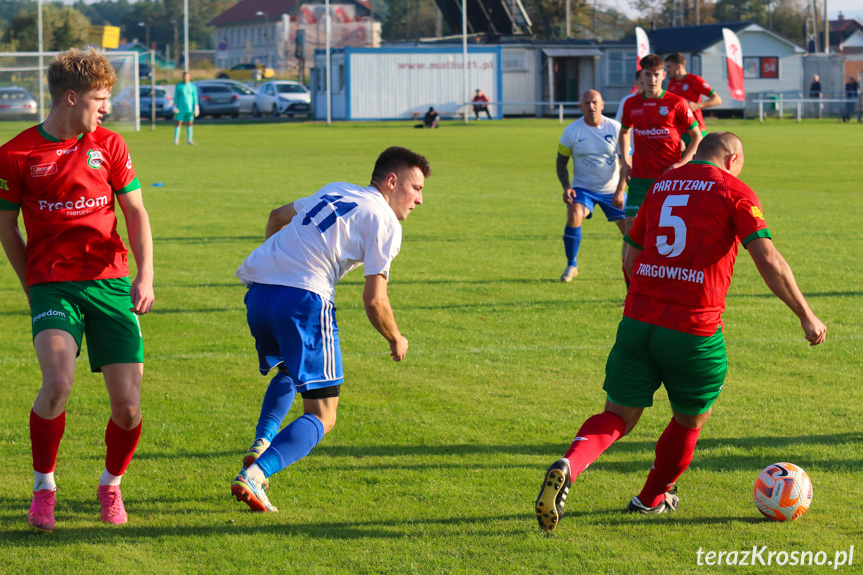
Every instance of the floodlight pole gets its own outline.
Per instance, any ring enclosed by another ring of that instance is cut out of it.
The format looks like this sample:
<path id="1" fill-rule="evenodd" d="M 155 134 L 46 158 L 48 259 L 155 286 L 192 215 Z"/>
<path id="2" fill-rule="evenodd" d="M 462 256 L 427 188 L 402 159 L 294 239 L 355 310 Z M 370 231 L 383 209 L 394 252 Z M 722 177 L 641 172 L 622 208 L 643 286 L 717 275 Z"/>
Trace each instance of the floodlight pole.
<path id="1" fill-rule="evenodd" d="M 44 88 L 43 75 L 44 65 L 43 54 L 44 50 L 43 23 L 42 0 L 38 0 L 38 29 L 39 73 L 39 106 L 40 122 L 44 121 L 45 117 L 44 110 Z"/>
<path id="2" fill-rule="evenodd" d="M 326 99 L 327 121 L 327 126 L 331 125 L 331 75 L 331 34 L 330 5 L 329 0 L 325 0 L 325 47 L 326 69 Z"/>
<path id="3" fill-rule="evenodd" d="M 829 55 L 830 51 L 829 36 L 830 29 L 828 15 L 828 0 L 824 0 L 824 33 L 825 37 L 824 46 L 824 53 Z"/>
<path id="4" fill-rule="evenodd" d="M 464 122 L 466 125 L 468 122 L 468 111 L 467 102 L 469 97 L 468 78 L 468 59 L 467 36 L 467 21 L 466 4 L 467 0 L 462 0 L 462 19 L 463 53 L 463 94 L 465 103 L 463 108 Z"/>
<path id="5" fill-rule="evenodd" d="M 188 0 L 184 0 L 184 37 L 185 35 L 184 44 L 184 72 L 189 72 L 189 7 Z"/>

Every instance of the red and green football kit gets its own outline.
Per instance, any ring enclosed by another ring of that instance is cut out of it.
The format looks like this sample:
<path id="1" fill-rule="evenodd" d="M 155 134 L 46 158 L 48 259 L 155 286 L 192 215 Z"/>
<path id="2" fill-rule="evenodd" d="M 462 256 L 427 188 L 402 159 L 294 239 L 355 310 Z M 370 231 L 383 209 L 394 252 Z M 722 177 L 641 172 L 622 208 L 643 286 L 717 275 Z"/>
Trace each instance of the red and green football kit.
<path id="1" fill-rule="evenodd" d="M 29 286 L 49 282 L 100 280 L 128 277 L 127 249 L 116 230 L 115 195 L 140 189 L 127 146 L 122 137 L 102 127 L 73 139 L 61 141 L 49 135 L 38 125 L 21 133 L 0 148 L 0 209 L 21 210 L 27 233 L 27 249 L 26 278 Z"/>
<path id="2" fill-rule="evenodd" d="M 658 179 L 651 188 L 625 240 L 642 250 L 635 262 L 632 279 L 625 303 L 624 316 L 643 322 L 690 334 L 707 337 L 714 335 L 719 327 L 738 249 L 738 241 L 744 245 L 755 238 L 770 237 L 758 198 L 747 185 L 714 165 L 706 162 L 692 162 Z"/>
<path id="3" fill-rule="evenodd" d="M 679 80 L 669 79 L 668 91 L 688 101 L 699 103 L 702 96 L 709 98 L 715 91 L 706 80 L 699 76 L 694 74 L 688 74 Z M 698 109 L 693 112 L 701 130 L 705 130 L 705 125 L 702 110 Z"/>
<path id="4" fill-rule="evenodd" d="M 624 128 L 632 128 L 632 136 L 635 146 L 632 162 L 631 178 L 655 179 L 661 176 L 665 170 L 681 159 L 680 143 L 682 134 L 698 124 L 687 102 L 681 98 L 664 90 L 658 98 L 645 98 L 643 93 L 625 101 L 621 124 Z"/>

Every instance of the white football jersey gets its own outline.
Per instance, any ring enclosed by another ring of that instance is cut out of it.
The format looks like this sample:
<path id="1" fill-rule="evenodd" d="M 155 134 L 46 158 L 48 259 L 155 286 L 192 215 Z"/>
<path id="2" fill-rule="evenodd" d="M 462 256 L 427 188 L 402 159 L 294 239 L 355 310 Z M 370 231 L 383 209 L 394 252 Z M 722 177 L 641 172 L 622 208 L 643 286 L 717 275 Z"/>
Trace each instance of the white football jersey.
<path id="1" fill-rule="evenodd" d="M 388 278 L 391 262 L 400 250 L 402 231 L 400 223 L 380 192 L 374 187 L 364 188 L 353 184 L 339 182 L 328 184 L 310 197 L 298 199 L 293 205 L 297 213 L 290 223 L 253 251 L 241 265 L 236 275 L 246 282 L 295 287 L 316 293 L 333 302 L 337 282 L 349 272 L 360 265 L 365 265 L 365 276 L 382 274 Z"/>
<path id="2" fill-rule="evenodd" d="M 631 93 L 625 96 L 620 102 L 614 119 L 620 123 L 622 119 L 623 110 L 625 102 L 632 97 L 640 94 L 640 92 L 634 92 L 636 93 Z M 630 136 L 630 150 L 629 155 L 632 156 L 634 152 L 634 137 Z"/>
<path id="3" fill-rule="evenodd" d="M 603 116 L 600 126 L 594 127 L 586 124 L 584 118 L 580 118 L 566 127 L 559 141 L 561 147 L 570 149 L 573 162 L 573 176 L 571 186 L 582 188 L 598 193 L 611 193 L 615 191 L 619 180 L 618 146 L 619 122 Z"/>

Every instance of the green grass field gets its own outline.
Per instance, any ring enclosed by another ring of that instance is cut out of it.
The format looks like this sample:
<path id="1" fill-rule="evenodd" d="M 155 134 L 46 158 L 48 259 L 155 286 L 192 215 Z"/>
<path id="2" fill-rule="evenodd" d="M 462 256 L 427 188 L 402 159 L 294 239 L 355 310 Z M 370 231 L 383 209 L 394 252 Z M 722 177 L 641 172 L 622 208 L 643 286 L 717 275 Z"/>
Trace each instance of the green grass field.
<path id="1" fill-rule="evenodd" d="M 855 545 L 854 564 L 838 571 L 858 573 L 863 560 L 863 366 L 861 362 L 863 215 L 863 132 L 858 124 L 723 121 L 709 127 L 736 131 L 748 147 L 743 179 L 759 194 L 775 243 L 789 262 L 814 310 L 828 326 L 827 343 L 810 350 L 794 315 L 770 294 L 745 251 L 739 257 L 724 316 L 730 366 L 726 385 L 680 486 L 681 509 L 669 516 L 632 516 L 621 512 L 640 488 L 653 459 L 654 443 L 671 416 L 663 391 L 632 434 L 611 447 L 572 487 L 563 522 L 550 539 L 539 533 L 532 507 L 546 466 L 563 453 L 583 420 L 603 407 L 602 379 L 624 298 L 618 230 L 599 216 L 585 224 L 578 279 L 568 286 L 557 281 L 565 263 L 561 241 L 565 213 L 553 165 L 561 127 L 556 121 L 530 120 L 445 125 L 436 131 L 412 130 L 408 124 L 198 124 L 195 146 L 173 147 L 170 125 L 126 135 L 142 185 L 156 240 L 156 306 L 142 321 L 146 350 L 143 439 L 122 486 L 130 523 L 117 529 L 100 524 L 95 490 L 104 462 L 104 431 L 109 413 L 104 384 L 81 354 L 58 463 L 57 530 L 52 534 L 33 533 L 24 523 L 33 487 L 27 421 L 41 379 L 31 344 L 28 304 L 5 257 L 0 260 L 0 364 L 3 374 L 0 407 L 0 458 L 7 474 L 0 499 L 0 573 L 702 573 L 778 573 L 780 566 L 699 567 L 697 551 L 741 551 L 767 545 L 768 551 L 825 551 L 829 559 Z M 268 211 L 337 179 L 367 184 L 375 156 L 388 145 L 405 145 L 428 156 L 433 167 L 421 207 L 405 222 L 402 252 L 393 265 L 389 291 L 398 321 L 411 346 L 405 362 L 392 363 L 386 343 L 367 322 L 361 301 L 362 273 L 356 270 L 339 285 L 337 300 L 345 369 L 338 424 L 310 456 L 272 478 L 270 496 L 280 513 L 256 515 L 230 497 L 229 485 L 251 440 L 267 380 L 257 373 L 254 346 L 244 320 L 243 288 L 233 274 L 244 257 L 261 242 Z M 764 520 L 752 504 L 752 485 L 761 468 L 778 461 L 796 462 L 812 476 L 816 495 L 809 513 L 789 525 Z M 794 573 L 829 572 L 826 565 L 790 568 Z"/>

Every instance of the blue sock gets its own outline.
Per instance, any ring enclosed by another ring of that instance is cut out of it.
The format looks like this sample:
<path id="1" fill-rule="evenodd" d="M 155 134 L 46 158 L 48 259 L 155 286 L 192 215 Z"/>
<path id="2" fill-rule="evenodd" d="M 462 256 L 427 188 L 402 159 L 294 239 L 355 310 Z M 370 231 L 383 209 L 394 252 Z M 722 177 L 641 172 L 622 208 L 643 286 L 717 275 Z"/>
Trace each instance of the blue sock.
<path id="1" fill-rule="evenodd" d="M 258 423 L 256 429 L 256 438 L 264 438 L 271 442 L 281 428 L 282 422 L 290 409 L 296 394 L 296 390 L 292 379 L 287 373 L 280 371 L 272 378 L 265 394 Z"/>
<path id="2" fill-rule="evenodd" d="M 193 127 L 190 123 L 187 127 L 187 140 L 192 142 L 193 138 Z"/>
<path id="3" fill-rule="evenodd" d="M 255 461 L 267 477 L 269 477 L 309 454 L 313 447 L 321 441 L 324 435 L 324 426 L 316 416 L 309 414 L 304 414 L 277 434 L 269 448 Z"/>
<path id="4" fill-rule="evenodd" d="M 181 129 L 182 128 L 178 125 L 176 125 L 174 131 L 174 137 L 175 141 L 179 140 Z"/>
<path id="5" fill-rule="evenodd" d="M 564 232 L 563 239 L 568 266 L 577 266 L 577 256 L 579 249 L 582 236 L 581 226 L 573 228 L 566 226 Z"/>

